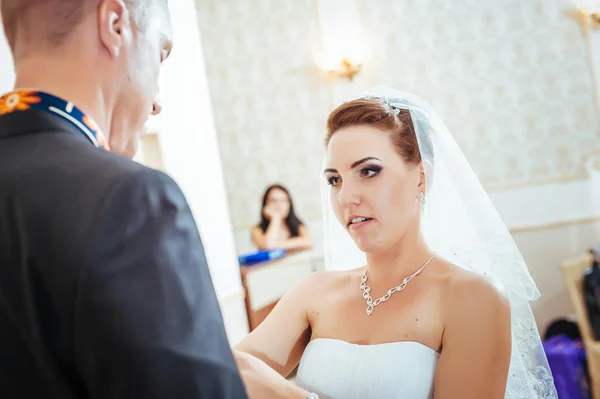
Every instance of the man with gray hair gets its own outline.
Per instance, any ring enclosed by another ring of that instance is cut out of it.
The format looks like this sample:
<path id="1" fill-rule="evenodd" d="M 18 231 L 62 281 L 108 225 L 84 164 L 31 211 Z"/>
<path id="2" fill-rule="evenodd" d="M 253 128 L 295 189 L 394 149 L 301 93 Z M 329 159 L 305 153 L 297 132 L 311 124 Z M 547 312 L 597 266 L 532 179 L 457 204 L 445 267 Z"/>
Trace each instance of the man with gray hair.
<path id="1" fill-rule="evenodd" d="M 161 63 L 169 56 L 172 38 L 167 0 L 1 0 L 0 9 L 6 36 L 15 59 L 16 89 L 0 97 L 0 399 L 142 398 L 146 399 L 247 398 L 228 342 L 199 233 L 188 204 L 177 184 L 165 174 L 132 162 L 147 116 L 160 112 L 157 83 Z"/>

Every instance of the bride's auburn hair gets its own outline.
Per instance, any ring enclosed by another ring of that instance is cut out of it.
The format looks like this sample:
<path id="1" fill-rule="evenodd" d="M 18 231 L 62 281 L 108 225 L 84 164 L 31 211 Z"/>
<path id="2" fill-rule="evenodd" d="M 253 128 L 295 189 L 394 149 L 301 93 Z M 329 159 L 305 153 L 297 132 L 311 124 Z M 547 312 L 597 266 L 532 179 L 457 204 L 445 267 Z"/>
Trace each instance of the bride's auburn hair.
<path id="1" fill-rule="evenodd" d="M 410 112 L 405 109 L 396 109 L 400 112 L 397 115 L 387 110 L 383 103 L 377 98 L 369 99 L 362 98 L 350 101 L 343 104 L 336 108 L 329 116 L 327 122 L 327 134 L 325 140 L 326 147 L 335 133 L 342 129 L 353 126 L 369 126 L 382 131 L 390 132 L 390 139 L 397 153 L 408 163 L 420 163 L 422 159 L 416 134 L 412 118 Z"/>

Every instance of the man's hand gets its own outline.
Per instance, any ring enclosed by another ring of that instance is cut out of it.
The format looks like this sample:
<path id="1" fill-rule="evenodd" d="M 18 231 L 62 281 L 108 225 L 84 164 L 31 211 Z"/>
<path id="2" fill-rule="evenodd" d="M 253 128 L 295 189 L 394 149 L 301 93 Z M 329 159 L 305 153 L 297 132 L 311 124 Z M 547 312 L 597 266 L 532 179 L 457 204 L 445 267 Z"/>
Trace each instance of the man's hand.
<path id="1" fill-rule="evenodd" d="M 234 356 L 248 395 L 248 399 L 306 399 L 310 393 L 305 391 L 283 377 L 261 360 L 249 354 L 242 352 L 234 351 Z"/>

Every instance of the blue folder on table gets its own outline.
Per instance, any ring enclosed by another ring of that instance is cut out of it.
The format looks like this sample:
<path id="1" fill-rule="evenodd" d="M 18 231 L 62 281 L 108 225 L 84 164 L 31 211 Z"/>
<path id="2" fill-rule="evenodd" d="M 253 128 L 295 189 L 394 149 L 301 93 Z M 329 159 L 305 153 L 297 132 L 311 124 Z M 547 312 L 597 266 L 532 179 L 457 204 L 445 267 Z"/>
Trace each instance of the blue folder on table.
<path id="1" fill-rule="evenodd" d="M 273 250 L 261 250 L 250 253 L 239 255 L 238 258 L 240 265 L 244 265 L 246 266 L 253 265 L 281 258 L 286 255 L 286 250 L 282 249 L 275 249 Z"/>

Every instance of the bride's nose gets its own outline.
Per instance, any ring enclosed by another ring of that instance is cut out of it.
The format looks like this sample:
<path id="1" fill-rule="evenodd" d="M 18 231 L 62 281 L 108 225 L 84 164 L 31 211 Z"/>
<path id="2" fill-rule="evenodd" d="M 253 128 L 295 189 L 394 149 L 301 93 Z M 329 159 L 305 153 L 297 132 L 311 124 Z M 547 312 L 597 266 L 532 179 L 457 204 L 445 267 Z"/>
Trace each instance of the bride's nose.
<path id="1" fill-rule="evenodd" d="M 338 200 L 340 205 L 344 207 L 360 204 L 360 195 L 357 188 L 352 186 L 354 185 L 346 183 L 347 184 L 343 184 L 338 194 Z"/>

